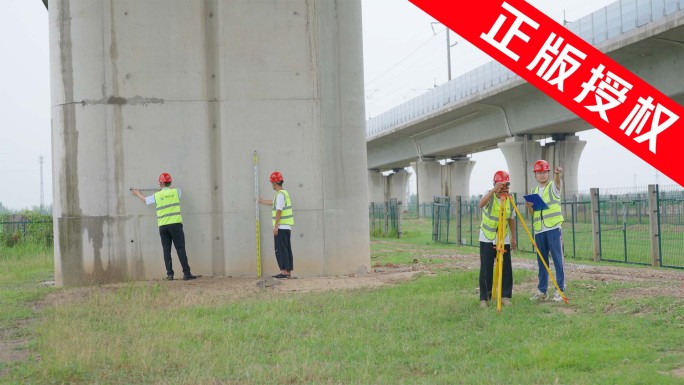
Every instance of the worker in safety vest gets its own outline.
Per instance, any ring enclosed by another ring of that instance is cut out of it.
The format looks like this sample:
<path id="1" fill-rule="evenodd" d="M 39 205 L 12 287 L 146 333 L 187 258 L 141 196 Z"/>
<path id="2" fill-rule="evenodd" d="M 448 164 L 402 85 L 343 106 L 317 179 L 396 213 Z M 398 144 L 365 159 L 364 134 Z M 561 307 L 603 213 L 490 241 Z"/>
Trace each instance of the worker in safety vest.
<path id="1" fill-rule="evenodd" d="M 167 275 L 167 280 L 174 280 L 174 272 L 172 266 L 171 252 L 172 242 L 175 247 L 183 270 L 183 280 L 190 280 L 198 278 L 192 274 L 188 261 L 185 248 L 185 240 L 182 221 L 180 201 L 181 191 L 175 188 L 170 188 L 172 181 L 171 175 L 167 173 L 162 173 L 158 178 L 160 190 L 154 194 L 146 197 L 140 193 L 139 189 L 131 189 L 132 193 L 138 197 L 148 205 L 156 204 L 157 221 L 163 249 L 163 254 Z"/>
<path id="2" fill-rule="evenodd" d="M 291 231 L 294 221 L 292 205 L 289 193 L 282 186 L 284 182 L 282 174 L 276 170 L 270 176 L 270 180 L 273 189 L 276 192 L 273 200 L 266 200 L 259 198 L 259 203 L 272 206 L 272 219 L 275 253 L 277 262 L 280 269 L 280 273 L 272 277 L 277 278 L 291 278 L 293 267 L 293 255 L 291 247 Z"/>
<path id="3" fill-rule="evenodd" d="M 564 220 L 561 210 L 561 179 L 562 167 L 555 167 L 553 183 L 549 181 L 550 166 L 546 160 L 539 160 L 534 163 L 533 171 L 538 184 L 531 192 L 540 196 L 549 208 L 541 210 L 533 210 L 531 202 L 526 203 L 528 208 L 533 214 L 533 225 L 535 237 L 535 242 L 547 266 L 549 266 L 549 251 L 552 256 L 556 274 L 555 278 L 560 289 L 565 292 L 564 265 L 564 255 L 562 235 L 562 224 Z M 547 299 L 548 273 L 543 263 L 537 255 L 538 269 L 538 290 L 530 299 L 534 301 L 541 301 Z M 552 301 L 563 301 L 560 294 L 556 290 Z"/>
<path id="4" fill-rule="evenodd" d="M 515 220 L 515 211 L 510 200 L 506 198 L 509 193 L 510 177 L 507 171 L 498 171 L 494 174 L 493 181 L 494 187 L 481 198 L 479 206 L 482 210 L 482 219 L 479 238 L 480 248 L 480 273 L 479 277 L 480 295 L 480 306 L 484 308 L 488 306 L 488 302 L 491 298 L 492 294 L 494 264 L 497 252 L 496 247 L 498 232 L 499 216 L 503 208 L 505 223 L 504 247 L 502 277 L 502 291 L 501 296 L 503 305 L 511 305 L 513 282 L 511 255 L 511 250 L 517 248 Z M 502 209 L 502 198 L 504 200 Z"/>

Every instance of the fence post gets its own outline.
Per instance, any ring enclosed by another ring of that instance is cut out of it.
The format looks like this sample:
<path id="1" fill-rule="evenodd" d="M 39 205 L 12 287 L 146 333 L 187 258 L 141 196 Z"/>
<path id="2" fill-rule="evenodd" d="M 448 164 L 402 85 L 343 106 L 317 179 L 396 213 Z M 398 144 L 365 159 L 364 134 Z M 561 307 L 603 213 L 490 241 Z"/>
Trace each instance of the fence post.
<path id="1" fill-rule="evenodd" d="M 578 199 L 577 195 L 573 195 L 573 202 L 571 205 L 571 222 L 572 226 L 573 242 L 573 258 L 576 258 L 576 232 L 575 228 L 577 209 L 577 205 Z"/>
<path id="2" fill-rule="evenodd" d="M 369 204 L 369 228 L 371 236 L 372 236 L 374 228 L 374 204 L 375 203 L 371 202 Z"/>
<path id="3" fill-rule="evenodd" d="M 457 196 L 456 198 L 455 196 L 455 208 L 456 230 L 456 244 L 460 246 L 463 242 L 462 241 L 462 228 L 461 217 L 462 213 L 461 210 L 462 198 L 461 196 Z"/>
<path id="4" fill-rule="evenodd" d="M 401 225 L 403 213 L 402 206 L 402 201 L 397 201 L 397 212 L 396 216 L 397 222 L 397 238 L 401 238 L 402 233 L 402 229 Z"/>
<path id="5" fill-rule="evenodd" d="M 389 202 L 386 200 L 385 199 L 384 206 L 384 233 L 385 235 L 388 234 L 388 226 L 389 216 L 388 218 L 389 212 Z"/>
<path id="6" fill-rule="evenodd" d="M 600 243 L 600 221 L 599 198 L 599 188 L 590 188 L 591 210 L 592 235 L 593 251 L 593 257 L 594 261 L 599 261 L 601 256 Z"/>
<path id="7" fill-rule="evenodd" d="M 651 258 L 651 262 L 652 266 L 660 266 L 660 244 L 659 239 L 660 235 L 659 233 L 658 198 L 658 185 L 648 185 L 649 218 L 650 230 Z"/>

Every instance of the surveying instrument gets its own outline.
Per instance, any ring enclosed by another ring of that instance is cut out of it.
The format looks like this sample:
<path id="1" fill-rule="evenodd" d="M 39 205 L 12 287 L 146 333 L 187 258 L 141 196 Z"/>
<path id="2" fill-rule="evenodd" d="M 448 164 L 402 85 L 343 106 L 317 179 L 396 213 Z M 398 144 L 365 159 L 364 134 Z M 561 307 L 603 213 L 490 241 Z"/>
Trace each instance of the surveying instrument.
<path id="1" fill-rule="evenodd" d="M 495 258 L 493 276 L 492 299 L 496 301 L 497 307 L 497 312 L 501 313 L 502 303 L 502 285 L 503 263 L 503 257 L 505 250 L 504 238 L 506 234 L 506 220 L 505 215 L 506 211 L 505 206 L 508 202 L 511 204 L 522 224 L 538 256 L 548 273 L 556 289 L 561 296 L 564 302 L 568 305 L 568 299 L 558 285 L 554 275 L 551 272 L 539 249 L 520 212 L 513 198 L 510 194 L 500 193 L 500 207 L 498 221 L 497 234 L 495 248 L 497 252 Z M 494 199 L 497 199 L 495 195 Z"/>

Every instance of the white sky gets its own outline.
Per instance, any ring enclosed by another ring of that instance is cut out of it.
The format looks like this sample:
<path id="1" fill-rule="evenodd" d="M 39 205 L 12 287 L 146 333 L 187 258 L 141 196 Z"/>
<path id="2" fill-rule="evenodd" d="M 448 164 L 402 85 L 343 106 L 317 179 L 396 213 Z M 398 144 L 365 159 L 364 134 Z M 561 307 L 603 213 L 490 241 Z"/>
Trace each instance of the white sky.
<path id="1" fill-rule="evenodd" d="M 48 16 L 41 0 L 3 0 L 0 15 L 0 72 L 2 79 L 0 90 L 0 203 L 11 209 L 31 208 L 40 204 L 40 172 L 39 157 L 44 155 L 43 176 L 45 205 L 52 204 L 52 185 Z M 367 116 L 376 115 L 447 80 L 446 55 L 446 37 L 443 26 L 433 26 L 437 35 L 433 35 L 432 19 L 407 0 L 363 0 L 364 58 Z M 592 130 L 580 134 L 581 139 L 588 141 L 580 161 L 579 188 L 585 190 L 594 187 L 607 188 L 641 186 L 651 183 L 674 184 L 671 180 L 654 169 L 598 131 Z M 611 0 L 530 0 L 532 4 L 561 23 L 565 8 L 567 20 L 574 20 L 614 1 Z M 471 180 L 471 193 L 488 190 L 492 173 L 506 165 L 503 156 L 497 149 L 483 153 L 473 154 L 473 159 L 477 161 Z M 452 78 L 490 60 L 471 45 L 452 34 L 452 42 L 459 41 L 451 50 Z"/>

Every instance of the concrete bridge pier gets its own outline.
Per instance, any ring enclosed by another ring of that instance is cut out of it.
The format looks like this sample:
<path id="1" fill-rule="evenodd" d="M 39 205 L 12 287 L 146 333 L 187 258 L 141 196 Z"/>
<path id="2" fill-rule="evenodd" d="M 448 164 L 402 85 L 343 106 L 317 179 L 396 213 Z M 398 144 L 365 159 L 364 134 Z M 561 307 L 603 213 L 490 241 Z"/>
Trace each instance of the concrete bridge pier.
<path id="1" fill-rule="evenodd" d="M 369 202 L 383 202 L 385 198 L 386 183 L 386 177 L 378 170 L 368 170 L 368 198 Z"/>
<path id="2" fill-rule="evenodd" d="M 400 202 L 405 205 L 408 203 L 407 198 L 407 184 L 410 177 L 410 173 L 404 169 L 398 169 L 393 173 L 388 176 L 388 188 L 387 196 L 388 200 L 394 198 L 395 198 Z"/>
<path id="3" fill-rule="evenodd" d="M 578 136 L 570 134 L 553 135 L 554 142 L 545 145 L 542 149 L 542 158 L 547 160 L 553 170 L 557 166 L 563 167 L 562 180 L 564 198 L 570 200 L 578 194 L 578 167 L 581 154 L 587 142 L 580 140 Z"/>
<path id="4" fill-rule="evenodd" d="M 160 172 L 170 172 L 175 186 L 183 189 L 182 212 L 188 254 L 193 274 L 252 277 L 257 275 L 255 211 L 261 221 L 262 273 L 268 275 L 280 270 L 272 253 L 271 207 L 254 208 L 256 193 L 269 200 L 274 195 L 267 177 L 271 171 L 280 170 L 291 195 L 296 222 L 291 233 L 296 276 L 344 275 L 367 272 L 370 266 L 367 175 L 367 153 L 364 115 L 361 0 L 303 0 L 275 1 L 225 0 L 197 1 L 103 1 L 51 0 L 49 10 L 50 35 L 55 278 L 57 285 L 78 285 L 165 277 L 155 209 L 146 206 L 130 193 L 130 187 L 154 188 Z M 259 179 L 255 185 L 252 161 L 255 149 L 259 155 Z M 174 268 L 179 272 L 174 250 Z"/>
<path id="5" fill-rule="evenodd" d="M 433 203 L 433 196 L 443 196 L 444 194 L 442 190 L 442 167 L 435 159 L 423 159 L 411 163 L 416 173 L 417 185 L 417 196 L 419 205 L 426 203 Z"/>
<path id="6" fill-rule="evenodd" d="M 465 158 L 457 158 L 443 166 L 444 172 L 444 178 L 443 189 L 444 195 L 451 197 L 461 196 L 466 198 L 470 196 L 470 179 L 472 171 L 476 162 L 469 159 L 464 157 Z"/>
<path id="7" fill-rule="evenodd" d="M 407 192 L 407 185 L 410 174 L 404 169 L 397 169 L 394 173 L 384 176 L 379 170 L 369 170 L 368 175 L 368 184 L 369 202 L 384 202 L 394 198 L 405 204 L 407 203 L 406 190 Z"/>
<path id="8" fill-rule="evenodd" d="M 511 181 L 510 191 L 518 196 L 518 201 L 522 201 L 522 196 L 532 189 L 536 185 L 536 181 L 532 172 L 533 165 L 536 160 L 541 159 L 542 151 L 539 143 L 524 136 L 514 136 L 516 137 L 507 138 L 506 141 L 498 144 L 506 160 L 508 171 L 510 175 Z"/>

